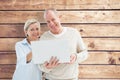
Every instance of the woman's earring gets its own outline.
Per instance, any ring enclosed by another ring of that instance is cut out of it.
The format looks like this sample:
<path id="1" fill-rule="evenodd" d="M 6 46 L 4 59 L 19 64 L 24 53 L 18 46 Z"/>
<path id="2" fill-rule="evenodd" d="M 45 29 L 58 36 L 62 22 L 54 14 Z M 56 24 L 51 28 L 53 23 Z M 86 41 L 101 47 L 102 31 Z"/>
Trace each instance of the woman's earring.
<path id="1" fill-rule="evenodd" d="M 28 34 L 26 34 L 26 37 L 28 37 Z"/>

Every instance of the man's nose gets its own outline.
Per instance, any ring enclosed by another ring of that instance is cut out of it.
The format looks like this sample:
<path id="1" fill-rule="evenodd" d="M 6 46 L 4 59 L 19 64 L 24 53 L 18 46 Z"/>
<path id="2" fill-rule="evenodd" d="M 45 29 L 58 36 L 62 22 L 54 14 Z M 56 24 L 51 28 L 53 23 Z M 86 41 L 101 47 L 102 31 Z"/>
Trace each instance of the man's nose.
<path id="1" fill-rule="evenodd" d="M 53 25 L 55 23 L 52 21 L 51 20 L 50 25 Z"/>

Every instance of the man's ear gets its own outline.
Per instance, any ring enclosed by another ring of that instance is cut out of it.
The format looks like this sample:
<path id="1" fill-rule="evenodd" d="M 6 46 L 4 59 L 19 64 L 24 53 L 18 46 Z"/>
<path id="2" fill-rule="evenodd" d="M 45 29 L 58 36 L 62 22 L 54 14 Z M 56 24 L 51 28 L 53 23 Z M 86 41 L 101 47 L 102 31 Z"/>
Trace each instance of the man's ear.
<path id="1" fill-rule="evenodd" d="M 61 20 L 62 16 L 62 15 L 58 15 L 58 16 Z"/>
<path id="2" fill-rule="evenodd" d="M 61 22 L 62 15 L 58 15 L 59 21 Z"/>

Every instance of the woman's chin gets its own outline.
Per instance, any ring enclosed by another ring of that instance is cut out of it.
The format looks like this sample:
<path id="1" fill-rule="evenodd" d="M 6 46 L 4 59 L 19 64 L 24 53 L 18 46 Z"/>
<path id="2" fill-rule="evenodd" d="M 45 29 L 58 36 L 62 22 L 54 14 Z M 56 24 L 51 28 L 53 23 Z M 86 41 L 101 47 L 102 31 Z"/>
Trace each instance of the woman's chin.
<path id="1" fill-rule="evenodd" d="M 38 36 L 37 38 L 33 38 L 32 41 L 38 40 Z"/>

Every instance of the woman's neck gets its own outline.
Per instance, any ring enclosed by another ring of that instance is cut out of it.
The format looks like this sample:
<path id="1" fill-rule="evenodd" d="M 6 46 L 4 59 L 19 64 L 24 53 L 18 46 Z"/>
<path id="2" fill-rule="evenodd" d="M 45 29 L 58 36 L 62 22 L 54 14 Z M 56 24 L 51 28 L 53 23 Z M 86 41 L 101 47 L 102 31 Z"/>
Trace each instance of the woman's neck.
<path id="1" fill-rule="evenodd" d="M 39 38 L 35 40 L 33 40 L 28 37 L 27 36 L 27 40 L 30 45 L 31 43 L 31 41 L 35 41 L 39 40 Z"/>

